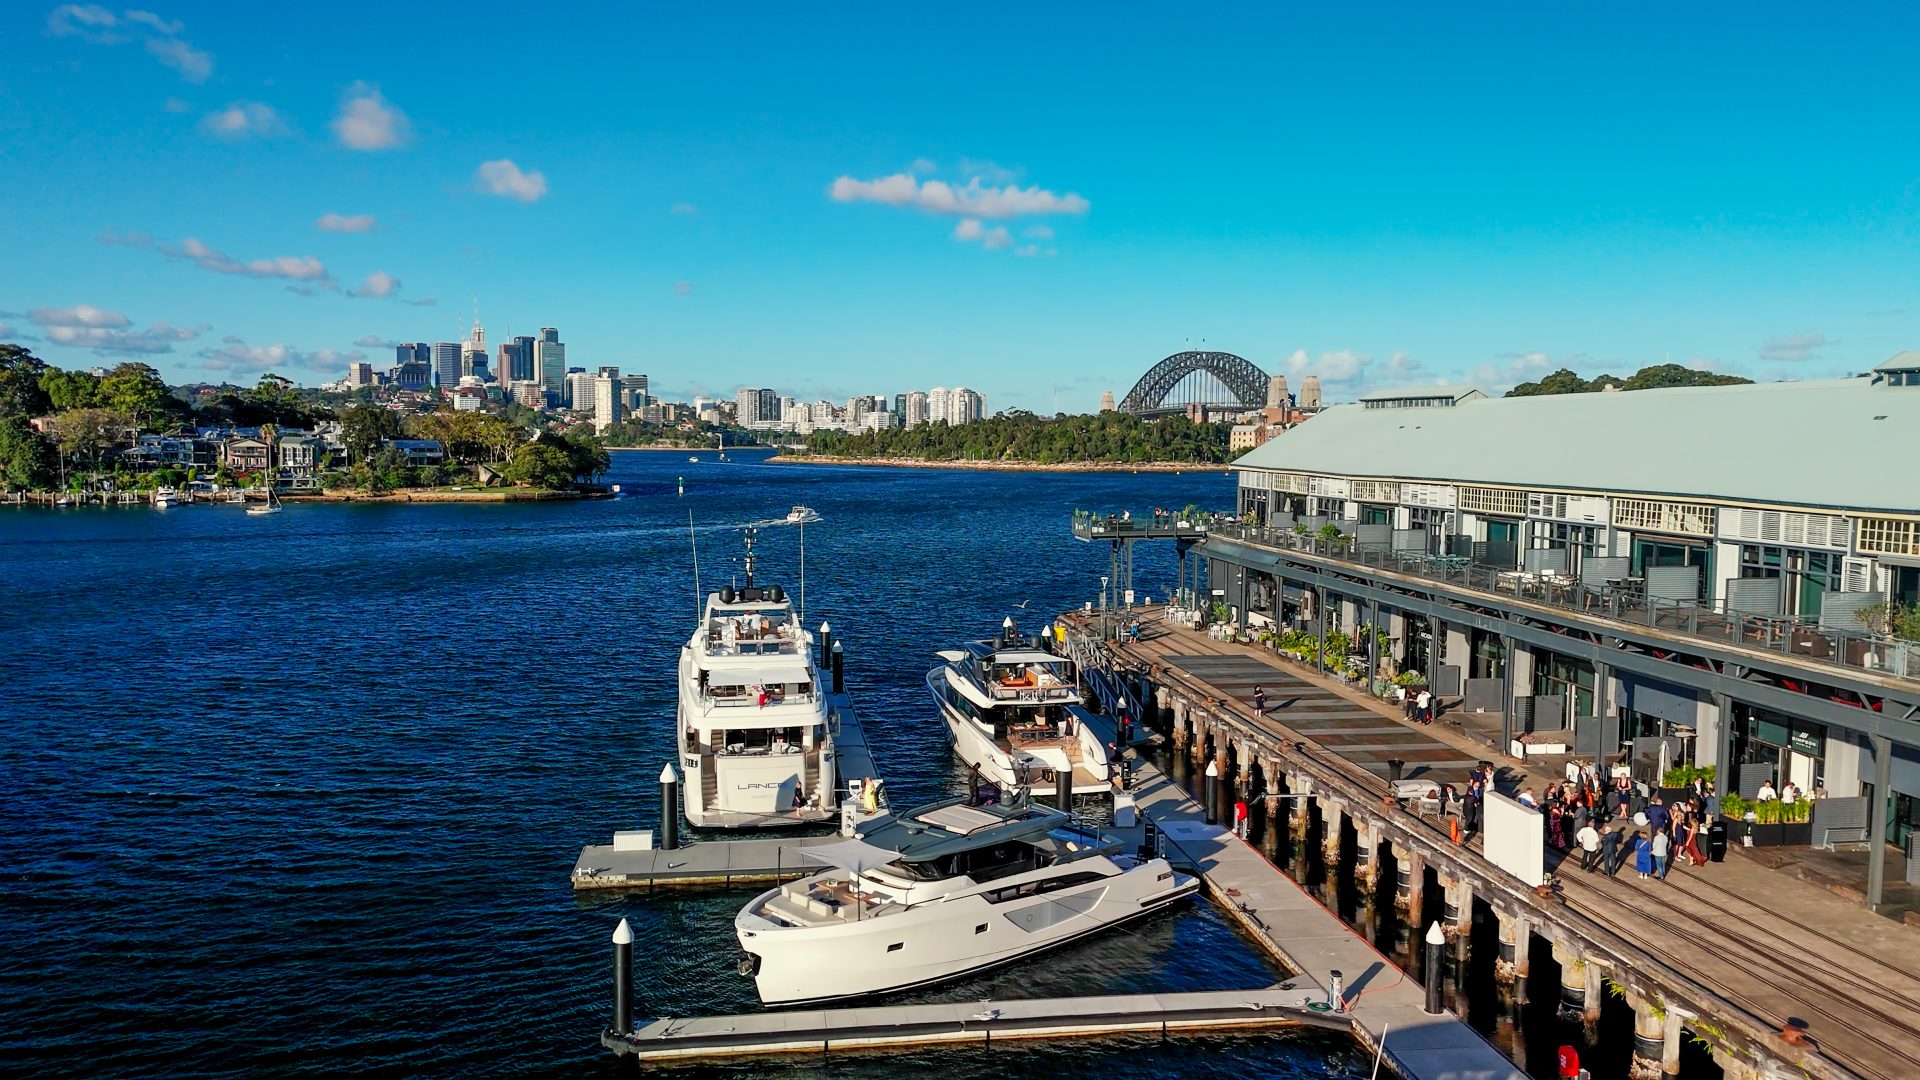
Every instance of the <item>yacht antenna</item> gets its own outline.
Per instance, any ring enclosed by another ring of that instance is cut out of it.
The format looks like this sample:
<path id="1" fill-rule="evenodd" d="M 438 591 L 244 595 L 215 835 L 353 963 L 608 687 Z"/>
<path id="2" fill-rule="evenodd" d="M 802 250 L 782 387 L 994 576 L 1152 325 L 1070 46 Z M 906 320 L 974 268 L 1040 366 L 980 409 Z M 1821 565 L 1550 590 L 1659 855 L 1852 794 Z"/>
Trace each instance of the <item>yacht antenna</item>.
<path id="1" fill-rule="evenodd" d="M 750 589 L 753 585 L 753 575 L 755 563 L 755 557 L 753 551 L 757 529 L 752 526 L 747 526 L 744 531 L 745 555 L 744 559 L 745 587 Z"/>
<path id="2" fill-rule="evenodd" d="M 805 615 L 806 580 L 805 547 L 805 523 L 803 519 L 798 525 L 799 533 L 799 569 L 800 579 L 798 611 L 798 625 L 803 628 L 806 624 Z"/>
<path id="3" fill-rule="evenodd" d="M 695 580 L 696 620 L 700 618 L 703 613 L 702 609 L 703 599 L 701 590 L 700 577 L 697 549 L 697 536 L 694 525 L 694 516 L 691 507 L 688 512 L 689 520 L 689 533 L 692 549 Z"/>

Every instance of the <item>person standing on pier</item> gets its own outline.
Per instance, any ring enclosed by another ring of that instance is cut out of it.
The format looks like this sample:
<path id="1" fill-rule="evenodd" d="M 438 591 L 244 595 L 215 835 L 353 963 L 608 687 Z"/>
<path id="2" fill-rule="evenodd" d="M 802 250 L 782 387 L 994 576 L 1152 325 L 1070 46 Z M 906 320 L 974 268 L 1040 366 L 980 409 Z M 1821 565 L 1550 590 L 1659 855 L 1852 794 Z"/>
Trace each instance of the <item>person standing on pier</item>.
<path id="1" fill-rule="evenodd" d="M 1257 685 L 1253 688 L 1252 697 L 1253 708 L 1257 716 L 1263 716 L 1266 709 L 1266 695 L 1262 686 Z"/>
<path id="2" fill-rule="evenodd" d="M 1602 842 L 1602 867 L 1607 877 L 1615 877 L 1621 861 L 1621 854 L 1619 850 L 1619 843 L 1620 835 L 1619 831 L 1611 829 L 1605 832 Z"/>
<path id="3" fill-rule="evenodd" d="M 1645 832 L 1636 833 L 1632 843 L 1632 848 L 1637 873 L 1641 880 L 1647 880 L 1653 872 L 1654 866 L 1653 847 Z"/>
<path id="4" fill-rule="evenodd" d="M 1599 832 L 1593 826 L 1590 821 L 1583 821 L 1577 834 L 1577 840 L 1581 850 L 1581 869 L 1590 873 L 1593 871 L 1600 849 L 1601 841 Z"/>

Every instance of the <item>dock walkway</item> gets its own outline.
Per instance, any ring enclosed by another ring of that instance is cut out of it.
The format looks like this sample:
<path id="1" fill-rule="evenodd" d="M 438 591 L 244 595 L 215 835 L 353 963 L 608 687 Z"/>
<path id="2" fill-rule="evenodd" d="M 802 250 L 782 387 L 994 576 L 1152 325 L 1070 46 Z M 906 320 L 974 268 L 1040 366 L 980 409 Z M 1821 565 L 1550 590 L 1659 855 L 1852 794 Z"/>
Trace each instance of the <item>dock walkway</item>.
<path id="1" fill-rule="evenodd" d="M 1304 976 L 1324 983 L 1331 971 L 1341 971 L 1352 1032 L 1372 1049 L 1379 1049 L 1384 1034 L 1386 1055 L 1401 1076 L 1422 1080 L 1526 1080 L 1525 1074 L 1476 1031 L 1453 1013 L 1426 1014 L 1423 988 L 1242 840 L 1222 826 L 1206 824 L 1202 808 L 1157 768 L 1144 764 L 1137 766 L 1135 795 L 1142 813 L 1157 826 L 1167 842 L 1170 859 L 1188 864 L 1201 874 L 1213 896 L 1274 954 Z"/>
<path id="2" fill-rule="evenodd" d="M 757 836 L 693 842 L 671 850 L 617 850 L 612 844 L 584 846 L 571 873 L 572 886 L 577 890 L 717 886 L 783 881 L 822 871 L 825 866 L 805 860 L 804 849 L 842 839 L 837 833 L 815 836 Z M 848 694 L 830 694 L 828 703 L 837 720 L 834 742 L 839 777 L 878 777 L 873 758 Z"/>
<path id="3" fill-rule="evenodd" d="M 998 1039 L 1055 1038 L 1107 1034 L 1307 1025 L 1345 1030 L 1348 1022 L 1325 1008 L 1323 990 L 1285 983 L 1262 990 L 1123 995 L 916 1005 L 879 1005 L 822 1010 L 796 1010 L 698 1018 L 663 1018 L 624 1034 L 604 1032 L 601 1042 L 616 1053 L 648 1063 L 765 1055 L 829 1053 L 834 1050 L 974 1042 L 987 1045 Z"/>

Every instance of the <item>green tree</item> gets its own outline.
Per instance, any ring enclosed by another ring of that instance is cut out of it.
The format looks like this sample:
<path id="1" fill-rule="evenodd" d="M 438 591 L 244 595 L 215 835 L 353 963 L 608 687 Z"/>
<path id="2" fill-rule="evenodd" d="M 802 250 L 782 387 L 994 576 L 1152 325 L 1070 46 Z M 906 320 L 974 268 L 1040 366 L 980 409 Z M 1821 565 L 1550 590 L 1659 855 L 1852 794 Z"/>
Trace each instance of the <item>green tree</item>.
<path id="1" fill-rule="evenodd" d="M 65 370 L 49 366 L 39 380 L 39 385 L 47 394 L 52 408 L 61 411 L 76 408 L 94 407 L 101 404 L 99 390 L 101 380 L 90 372 Z"/>
<path id="2" fill-rule="evenodd" d="M 1589 382 L 1570 369 L 1562 368 L 1551 373 L 1536 382 L 1522 383 L 1509 390 L 1506 396 L 1538 396 L 1588 392 L 1596 389 Z"/>
<path id="3" fill-rule="evenodd" d="M 400 437 L 402 429 L 401 421 L 395 413 L 383 407 L 362 403 L 346 409 L 341 415 L 342 437 L 350 460 L 354 462 L 367 462 L 380 447 L 384 440 Z"/>
<path id="4" fill-rule="evenodd" d="M 0 490 L 8 491 L 44 489 L 51 475 L 49 463 L 51 447 L 47 440 L 29 427 L 25 419 L 17 416 L 0 416 Z"/>
<path id="5" fill-rule="evenodd" d="M 107 451 L 124 441 L 124 436 L 133 425 L 131 419 L 113 410 L 104 408 L 81 408 L 58 414 L 53 420 L 53 433 L 56 447 L 62 456 L 77 463 L 85 461 L 91 471 L 97 472 Z"/>
<path id="6" fill-rule="evenodd" d="M 1749 384 L 1752 380 L 1740 376 L 1720 374 L 1668 363 L 1643 367 L 1634 374 L 1623 379 L 1607 374 L 1585 379 L 1569 369 L 1560 369 L 1535 382 L 1523 383 L 1512 388 L 1506 396 L 1529 396 L 1597 392 L 1611 385 L 1622 391 L 1689 386 L 1705 386 Z"/>
<path id="7" fill-rule="evenodd" d="M 604 445 L 586 427 L 578 427 L 569 431 L 563 441 L 576 478 L 590 482 L 598 480 L 610 468 L 610 456 Z"/>
<path id="8" fill-rule="evenodd" d="M 168 389 L 157 370 L 150 365 L 138 362 L 125 362 L 115 367 L 99 380 L 98 395 L 101 405 L 127 417 L 135 427 L 143 428 L 163 411 L 170 396 Z"/>
<path id="9" fill-rule="evenodd" d="M 507 477 L 514 482 L 551 490 L 562 490 L 572 486 L 575 475 L 574 461 L 565 448 L 547 442 L 543 439 L 525 444 L 516 449 L 505 470 Z"/>
<path id="10" fill-rule="evenodd" d="M 14 417 L 25 420 L 44 415 L 52 408 L 48 396 L 39 383 L 50 367 L 24 347 L 14 344 L 0 343 L 0 418 Z"/>

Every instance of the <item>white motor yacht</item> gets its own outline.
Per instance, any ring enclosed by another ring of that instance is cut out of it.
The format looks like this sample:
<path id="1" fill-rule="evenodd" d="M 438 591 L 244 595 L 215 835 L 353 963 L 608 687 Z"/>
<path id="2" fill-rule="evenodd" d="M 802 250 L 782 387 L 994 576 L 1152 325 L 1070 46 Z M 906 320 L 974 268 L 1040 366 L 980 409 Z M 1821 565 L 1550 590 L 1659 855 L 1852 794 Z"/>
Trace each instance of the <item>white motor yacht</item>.
<path id="1" fill-rule="evenodd" d="M 821 516 L 811 508 L 801 505 L 792 506 L 790 511 L 783 520 L 788 524 L 807 524 L 817 522 Z"/>
<path id="2" fill-rule="evenodd" d="M 868 822 L 853 839 L 807 850 L 808 857 L 834 864 L 834 869 L 769 890 L 752 900 L 735 918 L 736 935 L 748 956 L 741 964 L 766 1004 L 809 1003 L 923 986 L 1025 958 L 1160 909 L 1197 890 L 1198 878 L 1174 872 L 1165 860 L 1122 851 L 1123 841 L 1073 827 L 1066 813 L 1021 797 L 1007 804 L 974 807 L 957 798 Z"/>
<path id="3" fill-rule="evenodd" d="M 1076 790 L 1093 791 L 1110 783 L 1110 754 L 1095 732 L 1084 723 L 1074 661 L 1047 651 L 1043 638 L 1022 636 L 1008 617 L 999 637 L 939 651 L 925 680 L 937 703 L 958 757 L 1005 792 L 1024 787 L 1037 796 L 1054 794 L 1059 772 L 1071 769 Z"/>
<path id="4" fill-rule="evenodd" d="M 178 497 L 174 487 L 162 486 L 153 492 L 151 498 L 152 505 L 156 508 L 166 508 L 173 505 Z"/>
<path id="5" fill-rule="evenodd" d="M 680 653 L 678 714 L 682 750 L 684 810 L 689 821 L 699 827 L 737 829 L 795 826 L 839 820 L 838 790 L 856 778 L 838 776 L 834 738 L 858 721 L 851 711 L 832 707 L 815 657 L 814 638 L 801 624 L 783 587 L 754 583 L 753 528 L 746 529 L 745 586 L 723 588 L 707 596 L 701 623 Z"/>

